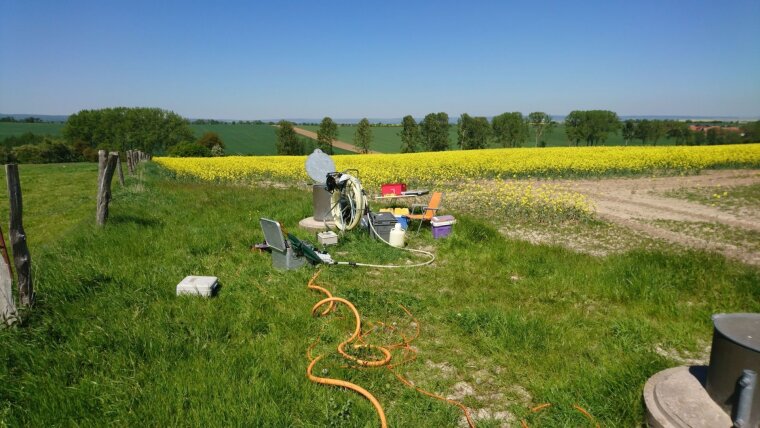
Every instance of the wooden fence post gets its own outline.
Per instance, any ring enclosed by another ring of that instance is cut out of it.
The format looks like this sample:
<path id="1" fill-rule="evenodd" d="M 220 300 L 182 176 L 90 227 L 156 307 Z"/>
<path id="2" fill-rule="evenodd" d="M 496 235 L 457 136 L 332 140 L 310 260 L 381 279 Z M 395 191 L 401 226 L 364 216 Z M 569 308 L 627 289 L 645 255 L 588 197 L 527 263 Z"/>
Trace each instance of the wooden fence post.
<path id="1" fill-rule="evenodd" d="M 99 226 L 104 226 L 108 217 L 108 208 L 111 198 L 111 183 L 116 167 L 118 155 L 112 152 L 108 157 L 104 171 L 99 181 L 98 186 L 97 208 L 96 215 L 96 221 Z"/>
<path id="2" fill-rule="evenodd" d="M 117 164 L 116 166 L 118 174 L 118 178 L 121 186 L 123 187 L 125 185 L 124 176 L 120 154 L 119 152 L 112 152 L 112 154 L 116 154 L 117 158 Z"/>
<path id="3" fill-rule="evenodd" d="M 13 253 L 14 264 L 16 268 L 18 284 L 19 298 L 21 305 L 30 306 L 34 303 L 34 293 L 31 272 L 31 258 L 26 241 L 26 236 L 23 228 L 22 215 L 22 196 L 17 164 L 6 164 L 6 171 L 7 183 L 9 194 L 10 216 L 9 232 Z"/>
<path id="4" fill-rule="evenodd" d="M 126 153 L 126 157 L 128 169 L 129 174 L 132 175 L 134 174 L 134 168 L 132 156 L 132 150 L 128 150 Z"/>
<path id="5" fill-rule="evenodd" d="M 107 154 L 105 150 L 98 150 L 98 179 L 99 181 L 103 173 L 107 159 Z"/>

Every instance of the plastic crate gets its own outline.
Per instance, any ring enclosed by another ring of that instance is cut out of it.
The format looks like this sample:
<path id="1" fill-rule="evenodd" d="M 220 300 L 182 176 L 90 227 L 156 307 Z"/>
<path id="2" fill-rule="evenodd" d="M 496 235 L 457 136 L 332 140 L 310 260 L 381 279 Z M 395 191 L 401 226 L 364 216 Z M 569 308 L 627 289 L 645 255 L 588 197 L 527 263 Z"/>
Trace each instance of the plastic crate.
<path id="1" fill-rule="evenodd" d="M 381 193 L 383 196 L 392 195 L 402 195 L 402 192 L 406 191 L 406 183 L 388 183 L 381 186 Z"/>
<path id="2" fill-rule="evenodd" d="M 437 226 L 432 226 L 432 231 L 433 237 L 434 239 L 438 239 L 446 237 L 450 235 L 452 231 L 453 225 L 451 224 L 447 224 L 449 225 Z"/>

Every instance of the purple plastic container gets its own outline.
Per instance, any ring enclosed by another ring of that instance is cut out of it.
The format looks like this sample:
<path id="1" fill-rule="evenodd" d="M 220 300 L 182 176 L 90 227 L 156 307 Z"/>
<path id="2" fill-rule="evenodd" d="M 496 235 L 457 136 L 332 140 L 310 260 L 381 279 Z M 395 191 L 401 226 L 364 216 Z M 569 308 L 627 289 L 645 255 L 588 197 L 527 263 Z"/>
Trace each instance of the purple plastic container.
<path id="1" fill-rule="evenodd" d="M 443 226 L 432 226 L 432 232 L 434 239 L 438 239 L 443 238 L 449 235 L 452 231 L 452 225 L 445 225 Z"/>

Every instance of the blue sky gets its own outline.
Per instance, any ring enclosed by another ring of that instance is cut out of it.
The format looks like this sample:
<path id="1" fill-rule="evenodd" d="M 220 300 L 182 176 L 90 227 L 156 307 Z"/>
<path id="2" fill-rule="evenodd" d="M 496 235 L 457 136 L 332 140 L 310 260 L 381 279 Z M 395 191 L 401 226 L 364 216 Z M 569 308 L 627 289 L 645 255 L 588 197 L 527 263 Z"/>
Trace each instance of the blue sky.
<path id="1" fill-rule="evenodd" d="M 364 2 L 313 1 L 309 2 L 83 1 L 0 0 L 0 113 L 70 114 L 82 109 L 115 106 L 149 106 L 169 109 L 187 117 L 230 119 L 281 118 L 386 118 L 445 111 L 454 116 L 464 112 L 476 115 L 492 115 L 507 111 L 542 111 L 563 115 L 574 109 L 609 109 L 624 115 L 760 116 L 760 1 L 704 1 L 460 2 L 422 2 L 400 1 Z"/>

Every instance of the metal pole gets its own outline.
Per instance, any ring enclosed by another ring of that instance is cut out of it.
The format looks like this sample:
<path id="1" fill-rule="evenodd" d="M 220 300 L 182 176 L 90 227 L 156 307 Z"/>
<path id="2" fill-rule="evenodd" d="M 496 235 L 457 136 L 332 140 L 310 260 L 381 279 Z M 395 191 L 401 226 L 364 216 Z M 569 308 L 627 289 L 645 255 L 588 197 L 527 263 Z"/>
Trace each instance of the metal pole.
<path id="1" fill-rule="evenodd" d="M 747 369 L 743 370 L 741 378 L 739 380 L 739 394 L 736 406 L 736 417 L 734 421 L 734 426 L 737 428 L 747 428 L 751 417 L 752 403 L 757 383 L 757 375 L 755 371 Z"/>

